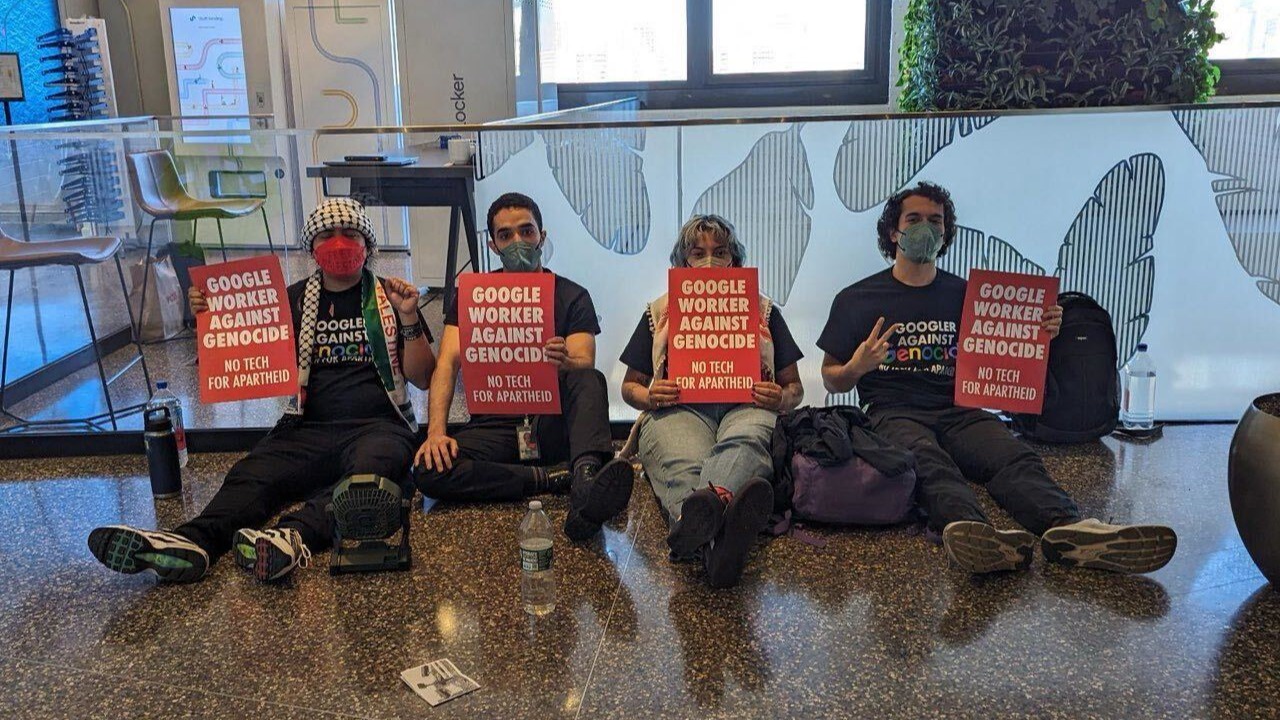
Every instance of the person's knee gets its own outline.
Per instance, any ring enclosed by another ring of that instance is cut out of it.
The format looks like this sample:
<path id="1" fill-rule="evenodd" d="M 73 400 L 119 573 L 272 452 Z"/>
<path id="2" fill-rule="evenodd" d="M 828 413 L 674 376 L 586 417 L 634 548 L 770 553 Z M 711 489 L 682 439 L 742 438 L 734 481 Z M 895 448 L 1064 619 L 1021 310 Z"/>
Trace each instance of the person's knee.
<path id="1" fill-rule="evenodd" d="M 457 483 L 456 479 L 463 463 L 469 461 L 457 461 L 451 470 L 440 471 L 423 467 L 417 467 L 414 471 L 414 484 L 423 495 L 436 499 L 447 499 L 452 493 Z"/>
<path id="2" fill-rule="evenodd" d="M 593 367 L 589 368 L 571 370 L 561 373 L 561 383 L 567 388 L 583 388 L 600 390 L 607 393 L 607 380 L 601 371 Z"/>

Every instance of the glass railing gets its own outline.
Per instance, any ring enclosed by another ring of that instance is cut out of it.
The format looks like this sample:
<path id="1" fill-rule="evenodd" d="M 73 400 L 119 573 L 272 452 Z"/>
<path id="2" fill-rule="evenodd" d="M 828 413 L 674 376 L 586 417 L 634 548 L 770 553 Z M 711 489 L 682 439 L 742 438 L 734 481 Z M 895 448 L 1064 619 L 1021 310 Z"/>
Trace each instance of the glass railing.
<path id="1" fill-rule="evenodd" d="M 325 162 L 370 153 L 415 159 L 412 168 L 449 166 L 440 137 L 461 133 L 478 140 L 477 168 L 452 167 L 472 177 L 479 270 L 495 266 L 485 242 L 485 209 L 501 192 L 520 191 L 539 201 L 548 235 L 547 266 L 590 289 L 604 331 L 597 342 L 597 366 L 610 378 L 612 418 L 623 422 L 636 415 L 617 395 L 623 371 L 617 360 L 648 301 L 663 292 L 670 251 L 680 225 L 691 213 L 716 212 L 732 221 L 761 277 L 761 290 L 773 298 L 806 356 L 799 364 L 809 404 L 830 402 L 820 382 L 821 351 L 815 346 L 835 296 L 843 287 L 888 267 L 877 248 L 876 223 L 888 196 L 922 179 L 948 186 L 957 206 L 957 237 L 939 266 L 962 275 L 974 267 L 1058 275 L 1064 290 L 1080 290 L 1097 298 L 1112 315 L 1122 362 L 1140 342 L 1147 343 L 1160 371 L 1158 413 L 1165 419 L 1231 419 L 1280 374 L 1280 103 L 1086 111 L 916 115 L 760 115 L 644 120 L 635 108 L 613 109 L 638 119 L 620 121 L 568 114 L 536 121 L 494 125 L 370 128 L 204 130 L 147 119 L 111 127 L 14 129 L 1 163 L 11 163 L 16 147 L 26 207 L 19 209 L 14 182 L 0 189 L 0 226 L 19 239 L 23 215 L 32 239 L 107 233 L 126 240 L 128 264 L 137 266 L 151 220 L 134 199 L 125 170 L 125 154 L 152 149 L 170 150 L 189 192 L 200 197 L 251 197 L 265 200 L 266 216 L 223 221 L 224 239 L 234 258 L 265 251 L 267 227 L 293 281 L 314 269 L 296 247 L 304 214 L 324 195 L 359 191 L 370 204 L 383 252 L 378 269 L 435 289 L 447 283 L 449 209 L 405 206 L 414 199 L 391 188 L 405 170 L 368 165 L 354 184 L 318 177 Z M 15 324 L 10 382 L 85 343 L 82 313 L 65 295 L 66 282 L 51 268 L 15 275 Z M 118 202 L 102 217 L 75 216 L 75 188 L 65 188 L 61 168 L 83 167 L 95 184 L 119 189 Z M 273 422 L 279 402 L 257 401 L 194 412 L 194 427 L 234 427 Z M 103 326 L 126 328 L 125 307 L 105 275 L 89 289 Z M 153 249 L 190 237 L 190 223 L 157 222 Z M 201 223 L 199 238 L 210 262 L 220 260 L 216 230 Z M 83 165 L 67 157 L 88 147 L 114 162 Z M 167 373 L 195 375 L 196 368 L 180 360 Z M 465 268 L 469 253 L 462 242 L 454 267 Z M 166 346 L 191 346 L 189 337 Z"/>

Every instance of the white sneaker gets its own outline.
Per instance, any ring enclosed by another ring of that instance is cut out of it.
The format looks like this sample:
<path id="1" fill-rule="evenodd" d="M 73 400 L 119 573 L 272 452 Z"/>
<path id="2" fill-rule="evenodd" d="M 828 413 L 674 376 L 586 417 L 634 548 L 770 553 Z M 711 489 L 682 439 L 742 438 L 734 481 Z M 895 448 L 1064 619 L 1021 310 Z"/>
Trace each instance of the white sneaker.
<path id="1" fill-rule="evenodd" d="M 304 544 L 298 531 L 291 528 L 281 529 L 275 528 L 262 531 L 250 531 L 257 533 L 254 544 L 255 560 L 252 570 L 258 581 L 267 582 L 278 580 L 288 575 L 296 568 L 309 566 L 311 555 L 310 551 Z M 238 539 L 244 530 L 237 532 Z"/>
<path id="2" fill-rule="evenodd" d="M 1064 565 L 1099 569 L 1122 573 L 1145 573 L 1155 571 L 1167 564 L 1174 555 L 1177 544 L 1177 535 L 1170 527 L 1155 525 L 1109 525 L 1094 519 L 1085 519 L 1078 522 L 1049 529 L 1042 537 L 1042 550 L 1047 560 Z"/>
<path id="3" fill-rule="evenodd" d="M 998 530 L 988 523 L 975 521 L 956 521 L 947 524 L 943 531 L 943 545 L 949 557 L 961 568 L 972 573 L 986 573 L 1002 571 L 1025 570 L 1032 563 L 1035 535 L 1021 530 Z"/>
<path id="4" fill-rule="evenodd" d="M 233 541 L 232 550 L 237 566 L 247 571 L 252 572 L 257 561 L 256 544 L 258 538 L 266 536 L 264 532 L 253 528 L 242 528 L 236 532 Z"/>
<path id="5" fill-rule="evenodd" d="M 181 583 L 198 581 L 207 573 L 209 562 L 207 552 L 185 537 L 171 532 L 146 530 L 122 525 L 113 525 L 95 528 L 88 537 L 88 547 L 98 561 L 113 571 L 130 574 L 152 569 L 162 581 Z"/>

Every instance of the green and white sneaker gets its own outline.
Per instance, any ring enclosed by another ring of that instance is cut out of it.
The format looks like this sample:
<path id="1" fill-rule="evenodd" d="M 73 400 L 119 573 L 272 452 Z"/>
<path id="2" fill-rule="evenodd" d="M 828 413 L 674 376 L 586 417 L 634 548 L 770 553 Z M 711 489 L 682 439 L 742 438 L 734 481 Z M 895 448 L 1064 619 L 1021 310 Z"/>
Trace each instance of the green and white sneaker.
<path id="1" fill-rule="evenodd" d="M 975 521 L 956 521 L 947 524 L 943 531 L 943 544 L 948 556 L 961 568 L 969 572 L 978 574 L 1004 571 L 1025 570 L 1032 562 L 1035 536 L 1023 530 L 999 530 L 987 523 Z"/>
<path id="2" fill-rule="evenodd" d="M 172 532 L 152 531 L 121 525 L 95 528 L 88 537 L 88 545 L 95 558 L 106 567 L 120 573 L 133 574 L 148 570 L 154 571 L 161 581 L 179 583 L 199 581 L 207 572 L 209 565 L 208 555 L 204 550 L 187 538 Z"/>
<path id="3" fill-rule="evenodd" d="M 1048 529 L 1041 538 L 1043 552 L 1047 560 L 1064 565 L 1106 570 L 1121 573 L 1145 573 L 1157 570 L 1170 562 L 1176 550 L 1177 534 L 1169 527 L 1157 525 L 1109 525 L 1095 519 L 1086 519 L 1077 522 Z"/>
<path id="4" fill-rule="evenodd" d="M 285 577 L 298 567 L 308 567 L 311 559 L 311 552 L 304 544 L 298 531 L 291 528 L 282 529 L 276 528 L 261 531 L 245 528 L 236 533 L 233 548 L 239 565 L 253 572 L 256 579 L 263 582 L 275 581 Z"/>
<path id="5" fill-rule="evenodd" d="M 233 541 L 232 550 L 237 566 L 249 572 L 253 572 L 257 560 L 256 543 L 259 537 L 266 536 L 263 531 L 250 528 L 242 528 L 236 532 Z"/>

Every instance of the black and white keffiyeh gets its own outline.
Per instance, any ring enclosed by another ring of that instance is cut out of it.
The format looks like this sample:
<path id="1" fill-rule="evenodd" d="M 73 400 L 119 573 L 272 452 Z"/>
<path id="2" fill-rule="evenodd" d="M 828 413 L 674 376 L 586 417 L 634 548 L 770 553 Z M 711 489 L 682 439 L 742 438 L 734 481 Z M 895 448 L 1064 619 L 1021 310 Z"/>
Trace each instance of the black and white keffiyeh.
<path id="1" fill-rule="evenodd" d="M 366 244 L 371 255 L 376 249 L 377 244 L 372 222 L 361 203 L 351 198 L 344 197 L 328 198 L 310 213 L 301 235 L 302 248 L 311 253 L 315 237 L 326 230 L 345 229 L 359 231 L 366 239 Z"/>

